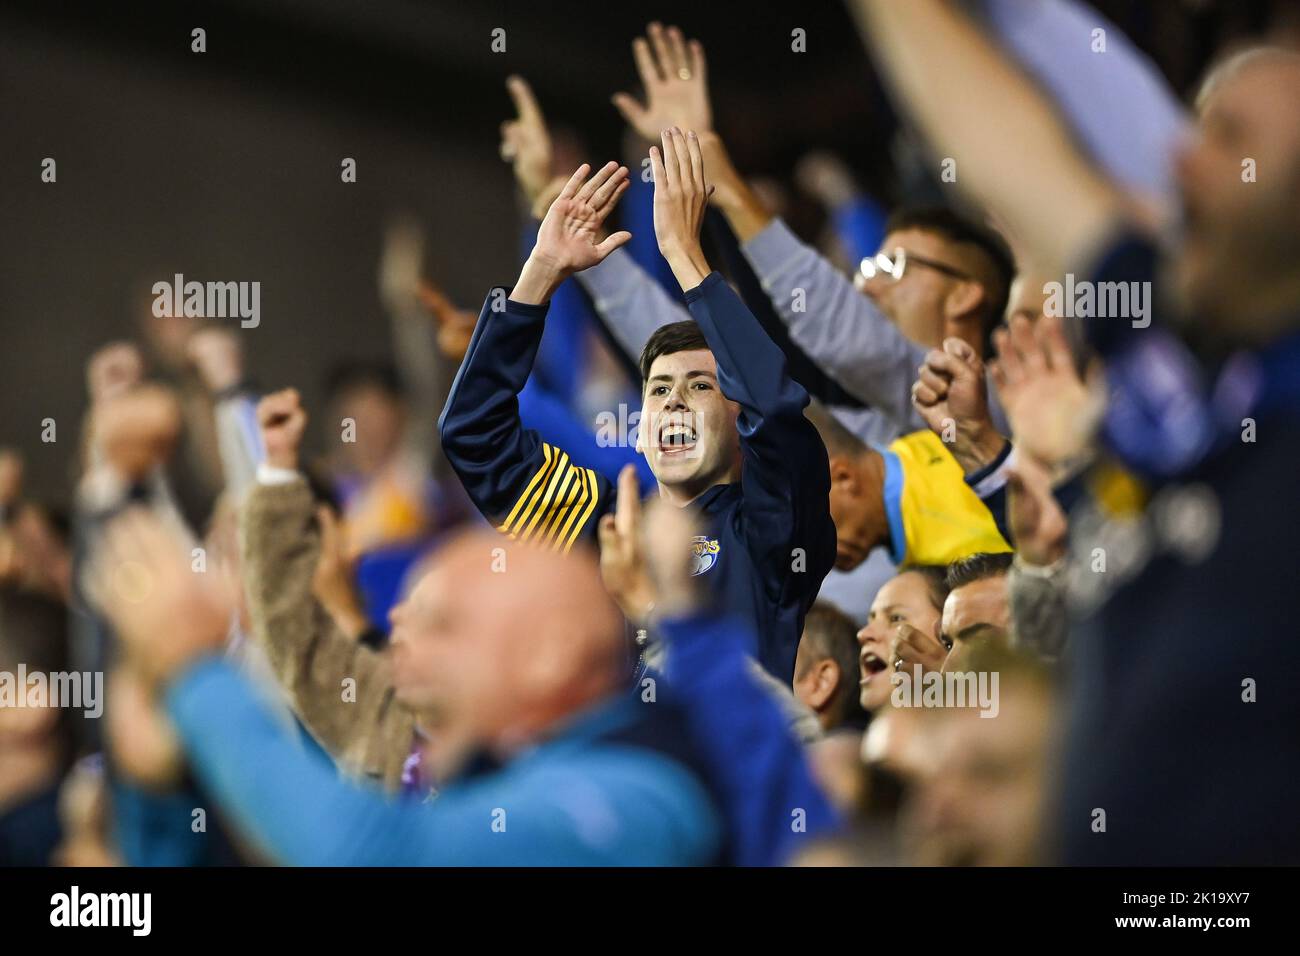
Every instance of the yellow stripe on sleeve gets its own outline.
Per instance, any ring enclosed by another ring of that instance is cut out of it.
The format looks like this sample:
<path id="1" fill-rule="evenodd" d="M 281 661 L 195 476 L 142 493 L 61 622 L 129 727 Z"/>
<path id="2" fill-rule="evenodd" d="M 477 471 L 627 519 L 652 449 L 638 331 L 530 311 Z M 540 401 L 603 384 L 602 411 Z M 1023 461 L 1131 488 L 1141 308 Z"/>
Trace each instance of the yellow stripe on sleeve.
<path id="1" fill-rule="evenodd" d="M 555 462 L 554 451 L 550 445 L 543 443 L 544 461 L 527 485 L 506 518 L 498 527 L 499 531 L 513 535 L 515 530 L 512 526 L 520 514 L 521 509 L 525 509 L 525 504 L 533 499 L 537 487 L 545 482 L 545 478 L 550 472 Z"/>

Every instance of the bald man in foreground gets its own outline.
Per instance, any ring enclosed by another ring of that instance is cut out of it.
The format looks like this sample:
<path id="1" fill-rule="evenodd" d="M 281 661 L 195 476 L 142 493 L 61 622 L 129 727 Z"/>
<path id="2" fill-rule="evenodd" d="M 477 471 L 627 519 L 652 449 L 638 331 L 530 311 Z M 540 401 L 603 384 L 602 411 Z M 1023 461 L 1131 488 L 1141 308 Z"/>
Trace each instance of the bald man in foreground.
<path id="1" fill-rule="evenodd" d="M 393 802 L 377 792 L 341 780 L 328 762 L 297 747 L 241 675 L 218 656 L 226 634 L 233 590 L 216 574 L 194 575 L 179 543 L 147 515 L 131 514 L 117 520 L 98 559 L 93 591 L 115 624 L 131 659 L 154 681 L 196 774 L 233 823 L 275 862 L 298 865 L 697 865 L 721 860 L 722 822 L 676 711 L 668 705 L 646 706 L 622 687 L 621 618 L 601 585 L 597 564 L 588 554 L 546 555 L 513 545 L 489 531 L 467 533 L 442 550 L 428 574 L 393 614 L 393 671 L 397 697 L 420 716 L 435 741 L 424 757 L 445 786 L 433 803 Z"/>

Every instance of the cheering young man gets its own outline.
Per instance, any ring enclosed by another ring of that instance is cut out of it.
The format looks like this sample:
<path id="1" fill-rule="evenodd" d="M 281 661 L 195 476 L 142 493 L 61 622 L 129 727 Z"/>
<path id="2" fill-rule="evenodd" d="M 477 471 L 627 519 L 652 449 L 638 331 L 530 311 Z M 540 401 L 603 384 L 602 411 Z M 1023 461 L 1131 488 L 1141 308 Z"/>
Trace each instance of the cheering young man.
<path id="1" fill-rule="evenodd" d="M 708 198 L 696 135 L 674 129 L 663 132 L 663 149 L 650 149 L 655 184 L 654 221 L 658 246 L 683 289 L 693 320 L 662 327 L 649 339 L 642 354 L 643 401 L 637 447 L 647 458 L 664 499 L 700 512 L 704 533 L 693 539 L 694 568 L 721 606 L 748 621 L 757 633 L 756 657 L 771 674 L 790 682 L 804 616 L 835 557 L 835 533 L 828 509 L 829 481 L 826 452 L 816 431 L 803 415 L 808 394 L 788 376 L 784 355 L 704 257 L 698 237 Z M 513 290 L 491 290 L 439 423 L 445 453 L 480 510 L 511 537 L 564 551 L 613 521 L 614 488 L 594 471 L 573 465 L 564 451 L 544 443 L 520 424 L 516 397 L 528 378 L 541 336 L 550 296 L 567 277 L 596 264 L 632 237 L 623 231 L 598 241 L 598 231 L 627 185 L 627 170 L 611 162 L 584 182 L 590 169 L 582 165 L 550 208 L 539 229 L 537 241 Z M 652 614 L 654 596 L 635 555 L 602 555 L 607 581 L 629 617 L 640 622 Z M 625 471 L 619 493 L 636 494 L 635 477 Z"/>

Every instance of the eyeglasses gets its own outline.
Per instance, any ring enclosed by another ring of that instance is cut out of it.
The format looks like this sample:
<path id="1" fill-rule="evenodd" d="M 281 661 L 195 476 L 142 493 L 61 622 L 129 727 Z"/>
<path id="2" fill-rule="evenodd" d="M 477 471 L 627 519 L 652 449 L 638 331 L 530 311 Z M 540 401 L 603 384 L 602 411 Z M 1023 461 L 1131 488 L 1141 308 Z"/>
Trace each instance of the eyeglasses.
<path id="1" fill-rule="evenodd" d="M 863 278 L 869 280 L 874 278 L 879 274 L 896 282 L 901 280 L 909 264 L 913 264 L 929 268 L 957 279 L 971 281 L 972 277 L 948 265 L 911 253 L 900 246 L 893 250 L 892 257 L 883 251 L 879 252 L 874 256 L 866 257 L 861 260 L 859 269 Z"/>

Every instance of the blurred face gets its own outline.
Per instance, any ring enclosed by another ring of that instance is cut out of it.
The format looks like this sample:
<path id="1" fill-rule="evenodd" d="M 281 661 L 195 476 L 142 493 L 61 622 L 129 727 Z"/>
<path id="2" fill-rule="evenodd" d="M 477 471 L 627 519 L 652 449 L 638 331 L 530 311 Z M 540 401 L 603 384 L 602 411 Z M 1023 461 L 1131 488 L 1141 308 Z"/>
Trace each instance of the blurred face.
<path id="1" fill-rule="evenodd" d="M 1040 275 L 1022 272 L 1017 274 L 1011 285 L 1006 315 L 1007 322 L 1016 317 L 1022 317 L 1035 323 L 1042 315 L 1047 296 L 1042 289 L 1050 280 Z"/>
<path id="2" fill-rule="evenodd" d="M 958 272 L 966 272 L 949 242 L 939 235 L 915 229 L 906 229 L 889 233 L 882 242 L 881 251 L 892 258 L 897 247 L 904 249 L 909 260 L 901 279 L 896 281 L 881 271 L 868 280 L 858 273 L 856 281 L 859 290 L 871 298 L 908 339 L 920 345 L 938 348 L 946 336 L 970 337 L 970 329 L 949 322 L 950 297 L 963 281 L 958 278 L 922 264 L 917 257 L 938 263 Z"/>
<path id="3" fill-rule="evenodd" d="M 858 632 L 860 651 L 860 703 L 863 708 L 873 713 L 888 704 L 892 690 L 890 679 L 892 673 L 891 646 L 896 626 L 904 623 L 930 634 L 935 633 L 940 612 L 932 605 L 925 577 L 915 572 L 903 572 L 885 583 L 878 592 L 869 613 L 867 625 Z"/>
<path id="4" fill-rule="evenodd" d="M 952 648 L 944 666 L 944 670 L 961 670 L 964 658 L 975 644 L 983 641 L 1004 639 L 1009 630 L 1010 617 L 1006 575 L 998 575 L 976 581 L 953 590 L 945 601 L 942 617 L 942 634 L 950 640 Z"/>
<path id="5" fill-rule="evenodd" d="M 338 446 L 348 455 L 350 467 L 364 475 L 369 475 L 385 466 L 399 450 L 405 418 L 402 404 L 381 388 L 363 385 L 348 390 L 342 394 L 336 404 L 335 421 L 348 417 L 355 420 L 354 441 L 342 443 Z"/>
<path id="6" fill-rule="evenodd" d="M 716 362 L 709 350 L 692 350 L 658 356 L 652 364 L 644 391 L 638 450 L 645 455 L 661 488 L 668 496 L 683 503 L 694 499 L 714 485 L 738 478 L 740 456 L 737 426 L 738 405 L 726 399 L 718 386 Z"/>
<path id="7" fill-rule="evenodd" d="M 495 723 L 495 716 L 511 702 L 502 698 L 509 676 L 497 666 L 497 649 L 500 644 L 500 618 L 478 588 L 464 587 L 445 565 L 437 565 L 391 613 L 392 676 L 397 700 L 418 715 L 449 752 L 460 752 L 484 743 Z"/>
<path id="8" fill-rule="evenodd" d="M 1272 60 L 1247 65 L 1213 89 L 1204 103 L 1197 135 L 1181 148 L 1175 167 L 1184 213 L 1184 239 L 1176 265 L 1179 292 L 1184 303 L 1219 332 L 1249 343 L 1252 330 L 1245 320 L 1253 312 L 1285 311 L 1288 303 L 1275 299 L 1279 282 L 1296 287 L 1295 251 L 1300 240 L 1300 113 L 1295 106 L 1300 94 L 1300 65 Z M 1255 160 L 1256 182 L 1243 182 L 1245 159 Z"/>
<path id="9" fill-rule="evenodd" d="M 992 718 L 981 718 L 974 709 L 953 709 L 943 714 L 933 743 L 937 765 L 933 773 L 922 775 L 915 802 L 908 814 L 908 827 L 915 834 L 918 863 L 923 865 L 1022 866 L 1041 862 L 1038 855 L 1045 790 L 1044 777 L 1052 713 L 1047 695 L 1033 687 L 1009 682 L 1002 685 L 999 714 Z"/>
<path id="10" fill-rule="evenodd" d="M 438 549 L 429 571 L 391 615 L 392 675 L 397 700 L 416 715 L 432 740 L 424 751 L 436 778 L 447 779 L 468 754 L 482 749 L 504 758 L 536 739 L 537 734 L 610 692 L 621 675 L 622 619 L 603 587 L 595 557 L 587 552 L 557 553 L 512 545 L 491 531 L 467 532 Z"/>

